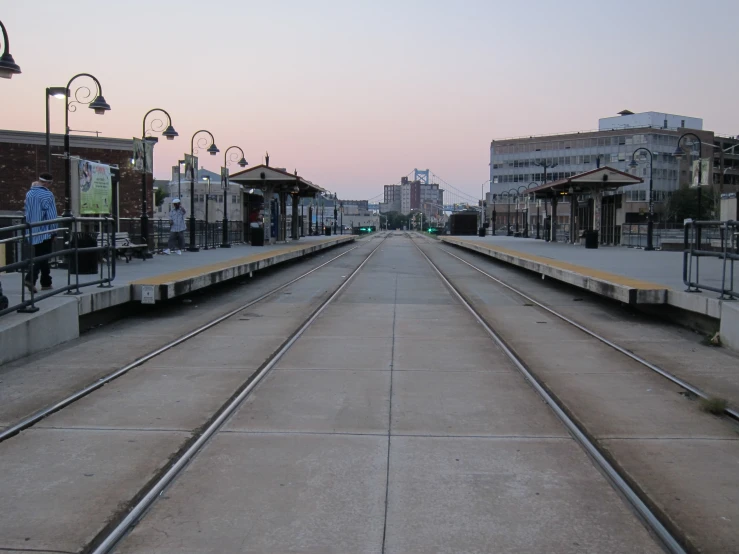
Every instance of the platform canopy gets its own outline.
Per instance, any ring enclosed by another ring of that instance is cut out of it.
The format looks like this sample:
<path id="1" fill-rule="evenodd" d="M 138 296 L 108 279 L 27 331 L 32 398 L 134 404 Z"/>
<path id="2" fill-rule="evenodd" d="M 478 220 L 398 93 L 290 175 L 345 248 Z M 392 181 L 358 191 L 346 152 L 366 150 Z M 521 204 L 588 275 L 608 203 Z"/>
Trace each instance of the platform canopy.
<path id="1" fill-rule="evenodd" d="M 263 190 L 270 187 L 273 192 L 286 191 L 294 194 L 297 185 L 299 196 L 310 197 L 326 191 L 323 188 L 299 176 L 296 172 L 291 174 L 281 169 L 270 167 L 262 164 L 233 174 L 229 176 L 230 183 L 237 183 L 242 185 L 246 188 L 253 188 Z"/>
<path id="2" fill-rule="evenodd" d="M 576 194 L 593 194 L 616 190 L 621 187 L 643 183 L 643 179 L 608 166 L 599 168 L 548 183 L 523 191 L 522 195 L 534 194 L 536 198 L 550 198 L 554 196 L 562 196 Z"/>

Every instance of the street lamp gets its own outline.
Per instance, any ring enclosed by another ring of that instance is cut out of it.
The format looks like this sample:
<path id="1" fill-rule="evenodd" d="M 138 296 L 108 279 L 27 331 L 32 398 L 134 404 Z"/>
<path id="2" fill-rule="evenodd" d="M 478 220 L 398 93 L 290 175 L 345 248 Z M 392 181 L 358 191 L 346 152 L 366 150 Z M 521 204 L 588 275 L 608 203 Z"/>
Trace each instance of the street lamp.
<path id="1" fill-rule="evenodd" d="M 497 217 L 495 201 L 497 196 L 496 194 L 492 194 L 492 223 L 491 221 L 492 229 L 492 235 L 495 236 L 496 234 L 496 221 Z"/>
<path id="2" fill-rule="evenodd" d="M 103 115 L 111 108 L 105 100 L 102 94 L 102 88 L 97 78 L 90 74 L 86 73 L 81 73 L 74 76 L 68 81 L 67 86 L 63 88 L 65 95 L 65 126 L 64 147 L 65 169 L 65 206 L 63 217 L 69 217 L 72 215 L 71 210 L 71 172 L 69 113 L 77 110 L 77 104 L 86 105 L 98 115 Z M 93 80 L 96 86 L 96 93 L 94 99 L 90 89 L 86 86 L 82 86 L 76 89 L 73 95 L 69 94 L 71 88 L 72 82 L 81 77 L 87 77 Z M 70 101 L 71 96 L 75 99 Z"/>
<path id="3" fill-rule="evenodd" d="M 21 73 L 21 69 L 15 62 L 10 52 L 9 41 L 6 29 L 1 20 L 0 22 L 0 29 L 2 33 L 4 48 L 4 52 L 0 58 L 0 78 L 11 79 L 13 75 Z"/>
<path id="4" fill-rule="evenodd" d="M 207 182 L 205 193 L 205 217 L 204 215 L 205 223 L 205 243 L 204 250 L 209 250 L 208 239 L 209 215 L 209 199 L 211 192 L 211 180 L 210 176 L 203 176 L 202 180 Z"/>
<path id="5" fill-rule="evenodd" d="M 524 209 L 525 218 L 524 219 L 524 238 L 528 238 L 528 195 L 525 195 L 526 202 L 526 206 Z M 517 193 L 520 197 L 521 189 L 525 191 L 528 187 L 526 185 L 522 185 L 517 188 Z M 517 222 L 518 220 L 518 214 L 517 216 Z"/>
<path id="6" fill-rule="evenodd" d="M 685 150 L 680 145 L 683 139 L 689 136 L 693 137 L 698 144 L 697 156 L 699 164 L 698 173 L 698 185 L 697 192 L 698 190 L 697 209 L 698 211 L 697 216 L 697 220 L 700 220 L 701 216 L 701 201 L 702 193 L 701 189 L 702 183 L 702 169 L 701 165 L 702 143 L 700 137 L 693 133 L 684 133 L 679 137 L 676 149 L 673 156 L 679 160 L 684 158 L 686 154 Z"/>
<path id="7" fill-rule="evenodd" d="M 171 123 L 171 117 L 165 110 L 158 108 L 147 111 L 142 122 L 142 141 L 147 141 L 153 143 L 157 142 L 157 138 L 151 136 L 147 137 L 147 132 L 157 132 L 164 128 L 162 135 L 168 140 L 172 140 L 179 135 L 173 127 Z M 147 173 L 146 169 L 146 150 L 144 147 L 144 165 L 142 173 L 142 201 L 141 224 L 141 236 L 142 244 L 148 245 L 142 256 L 149 257 L 153 257 L 149 251 L 149 241 L 148 218 L 146 177 Z M 167 120 L 166 129 L 164 122 L 160 119 L 153 118 L 147 131 L 146 124 L 147 116 L 155 112 L 161 112 L 166 116 Z"/>
<path id="8" fill-rule="evenodd" d="M 536 230 L 536 239 L 540 239 L 540 203 L 537 199 L 536 205 L 537 209 Z M 536 182 L 531 182 L 527 185 L 526 189 L 533 188 L 540 185 Z"/>
<path id="9" fill-rule="evenodd" d="M 230 146 L 224 153 L 224 165 L 222 171 L 222 187 L 224 191 L 223 224 L 221 248 L 230 248 L 228 225 L 227 207 L 229 192 L 229 183 L 228 168 L 227 168 L 229 161 L 236 162 L 242 169 L 248 165 L 243 150 L 237 146 Z M 233 152 L 229 158 L 228 154 L 231 149 L 236 149 L 241 152 L 241 157 L 239 160 L 237 152 Z"/>
<path id="10" fill-rule="evenodd" d="M 51 173 L 51 158 L 50 135 L 50 113 L 49 98 L 52 97 L 59 99 L 65 99 L 68 94 L 68 89 L 61 87 L 47 87 L 45 96 L 46 120 L 46 171 Z"/>
<path id="11" fill-rule="evenodd" d="M 194 252 L 200 251 L 196 244 L 196 237 L 195 228 L 196 222 L 194 212 L 195 181 L 197 178 L 198 167 L 193 164 L 193 173 L 191 181 L 191 204 L 190 227 L 190 244 L 187 251 Z M 195 147 L 195 137 L 201 133 L 207 133 L 210 137 L 210 145 L 206 150 L 210 155 L 215 156 L 219 151 L 215 144 L 213 134 L 206 130 L 199 130 L 192 135 L 191 142 L 191 159 L 194 159 Z M 208 141 L 206 137 L 200 137 L 198 140 L 198 148 L 204 148 Z"/>
<path id="12" fill-rule="evenodd" d="M 337 233 L 338 217 L 338 210 L 337 195 L 338 194 L 334 193 L 334 235 L 338 234 Z"/>
<path id="13" fill-rule="evenodd" d="M 543 179 L 541 184 L 547 184 L 547 170 L 558 166 L 557 162 L 550 164 L 545 159 L 533 163 L 535 165 L 543 168 Z M 556 218 L 551 218 L 550 237 L 549 241 L 556 242 Z M 545 200 L 545 219 L 547 215 L 547 210 L 546 197 Z"/>
<path id="14" fill-rule="evenodd" d="M 632 154 L 632 159 L 628 166 L 633 169 L 638 167 L 635 157 L 638 151 L 645 151 L 649 156 L 650 169 L 648 205 L 647 239 L 647 245 L 645 250 L 651 251 L 654 250 L 653 243 L 653 174 L 653 155 L 651 151 L 643 147 L 639 147 Z"/>

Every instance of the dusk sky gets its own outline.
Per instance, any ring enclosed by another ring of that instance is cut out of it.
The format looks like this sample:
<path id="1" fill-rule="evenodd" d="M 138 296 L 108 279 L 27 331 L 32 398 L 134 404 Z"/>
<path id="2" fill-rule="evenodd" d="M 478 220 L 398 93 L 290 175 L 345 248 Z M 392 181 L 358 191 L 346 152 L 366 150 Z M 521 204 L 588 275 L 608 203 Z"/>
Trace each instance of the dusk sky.
<path id="1" fill-rule="evenodd" d="M 739 12 L 737 0 L 561 1 L 358 1 L 132 0 L 125 2 L 82 0 L 0 0 L 0 18 L 8 29 L 12 54 L 24 73 L 0 82 L 0 128 L 34 131 L 44 130 L 44 87 L 64 85 L 75 73 L 88 72 L 98 77 L 112 110 L 102 117 L 85 108 L 70 115 L 70 127 L 117 137 L 140 136 L 143 113 L 157 106 L 169 111 L 180 137 L 156 146 L 155 175 L 163 179 L 183 152 L 189 151 L 191 134 L 201 128 L 211 130 L 222 153 L 229 145 L 241 145 L 251 166 L 258 164 L 269 150 L 272 165 L 297 172 L 344 198 L 371 198 L 415 168 L 428 169 L 455 186 L 479 198 L 481 184 L 488 179 L 489 143 L 493 138 L 595 129 L 599 117 L 612 116 L 621 110 L 666 112 L 704 118 L 704 128 L 722 134 L 739 134 L 739 114 L 734 107 L 739 84 L 735 35 Z M 52 131 L 63 132 L 63 102 L 52 99 Z M 216 172 L 224 158 L 200 154 L 201 164 Z"/>

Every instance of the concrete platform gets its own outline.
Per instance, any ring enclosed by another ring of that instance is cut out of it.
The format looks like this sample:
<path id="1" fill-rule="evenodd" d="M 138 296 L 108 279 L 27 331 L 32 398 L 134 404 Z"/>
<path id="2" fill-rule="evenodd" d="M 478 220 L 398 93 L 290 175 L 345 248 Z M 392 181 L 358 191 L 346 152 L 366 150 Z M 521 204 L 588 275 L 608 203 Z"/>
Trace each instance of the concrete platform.
<path id="1" fill-rule="evenodd" d="M 61 294 L 38 303 L 39 311 L 32 314 L 7 314 L 0 318 L 0 365 L 79 337 L 79 317 L 131 302 L 141 302 L 143 286 L 153 287 L 155 301 L 165 301 L 222 282 L 357 239 L 352 235 L 331 237 L 305 237 L 296 242 L 258 247 L 238 245 L 225 249 L 202 250 L 196 253 L 185 252 L 181 255 L 158 255 L 149 260 L 134 259 L 129 264 L 119 260 L 116 266 L 116 277 L 111 288 L 93 286 L 82 288 L 79 295 Z M 13 305 L 21 300 L 21 274 L 7 274 L 1 276 L 4 293 Z M 59 287 L 67 282 L 67 270 L 52 270 L 53 283 Z M 80 283 L 97 280 L 99 275 L 80 275 Z"/>
<path id="2" fill-rule="evenodd" d="M 552 278 L 626 304 L 665 305 L 719 320 L 721 316 L 722 301 L 718 299 L 716 293 L 686 293 L 682 278 L 682 252 L 655 251 L 651 252 L 621 247 L 605 247 L 597 249 L 586 249 L 581 246 L 558 243 L 549 243 L 539 240 L 503 236 L 469 237 L 443 236 L 440 240 L 540 274 L 545 277 Z M 721 265 L 708 259 L 701 262 L 701 280 L 709 284 L 714 283 L 720 286 Z"/>

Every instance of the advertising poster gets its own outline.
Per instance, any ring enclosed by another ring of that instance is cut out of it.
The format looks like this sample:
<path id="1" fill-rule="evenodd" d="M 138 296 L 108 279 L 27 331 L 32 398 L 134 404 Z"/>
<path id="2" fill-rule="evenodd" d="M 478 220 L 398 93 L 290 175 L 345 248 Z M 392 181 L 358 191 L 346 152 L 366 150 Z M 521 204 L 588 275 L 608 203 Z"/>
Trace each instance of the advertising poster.
<path id="1" fill-rule="evenodd" d="M 133 160 L 134 170 L 140 172 L 153 173 L 153 144 L 147 141 L 137 138 L 133 138 Z"/>
<path id="2" fill-rule="evenodd" d="M 692 187 L 696 187 L 699 186 L 699 166 L 701 174 L 700 185 L 703 186 L 711 184 L 709 177 L 709 160 L 695 160 L 692 164 Z"/>
<path id="3" fill-rule="evenodd" d="M 228 190 L 229 176 L 229 171 L 227 167 L 221 167 L 221 185 L 223 190 Z"/>
<path id="4" fill-rule="evenodd" d="M 185 154 L 184 158 L 185 162 L 185 180 L 196 181 L 197 179 L 196 173 L 197 169 L 198 157 Z"/>
<path id="5" fill-rule="evenodd" d="M 112 207 L 112 183 L 110 166 L 82 160 L 79 160 L 80 215 L 110 215 Z"/>

